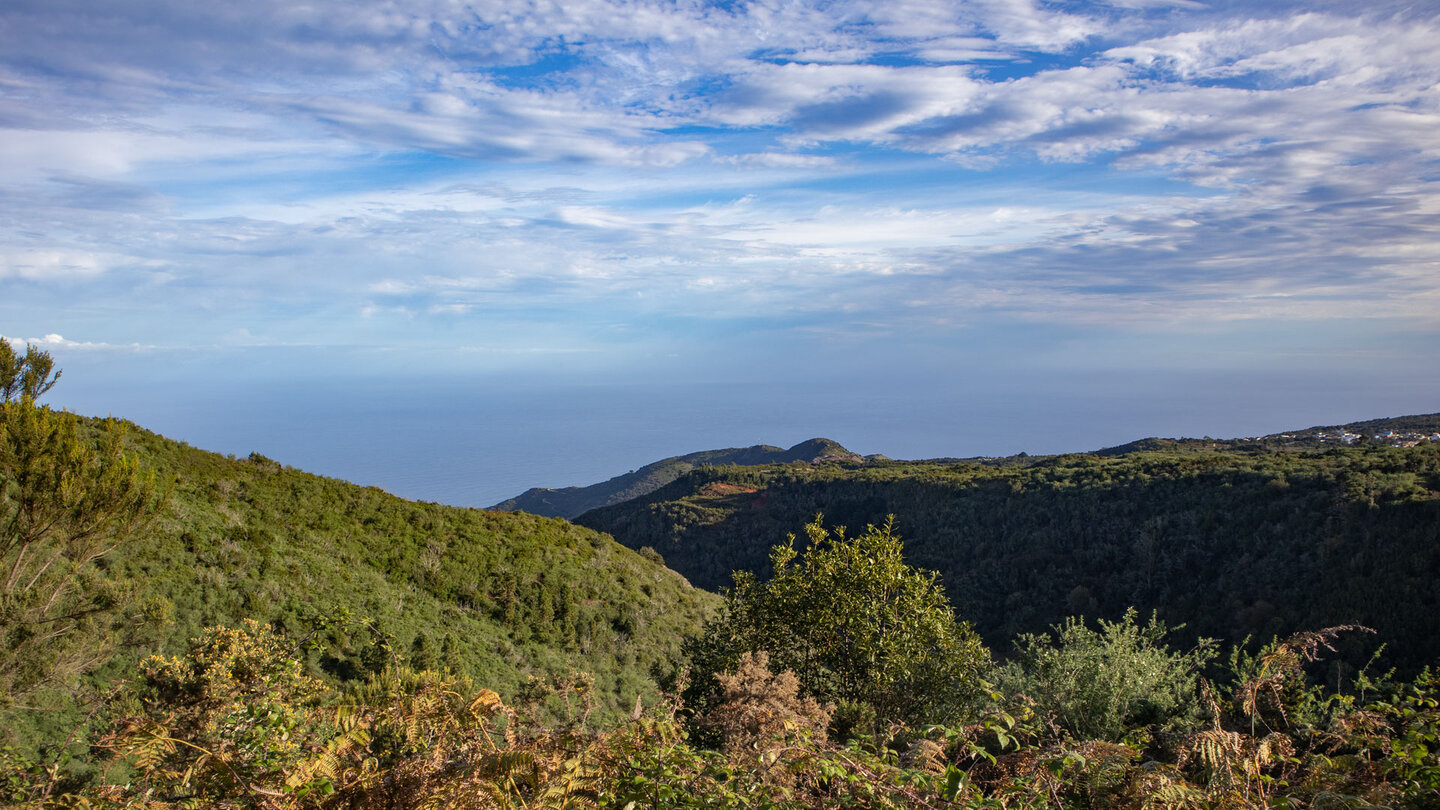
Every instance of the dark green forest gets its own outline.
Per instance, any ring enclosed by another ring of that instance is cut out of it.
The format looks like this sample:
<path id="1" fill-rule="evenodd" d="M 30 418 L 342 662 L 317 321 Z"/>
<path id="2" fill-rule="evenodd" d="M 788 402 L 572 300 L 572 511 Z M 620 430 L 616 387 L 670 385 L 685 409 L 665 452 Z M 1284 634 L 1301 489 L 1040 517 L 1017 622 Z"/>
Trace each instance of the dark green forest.
<path id="1" fill-rule="evenodd" d="M 1409 669 L 1435 659 L 1440 645 L 1440 445 L 1409 447 L 1336 447 L 1311 451 L 1238 452 L 1234 450 L 1148 451 L 1108 457 L 1084 454 L 990 463 L 884 462 L 701 469 L 644 498 L 585 514 L 577 522 L 611 534 L 631 547 L 653 547 L 675 569 L 703 588 L 726 587 L 733 569 L 767 575 L 769 542 L 820 513 L 831 524 L 861 527 L 895 516 L 910 564 L 937 571 L 954 606 L 995 646 L 1019 633 L 1037 631 L 1071 614 L 1117 619 L 1129 607 L 1152 611 L 1198 635 L 1238 640 L 1348 622 L 1366 623 L 1393 645 L 1386 659 Z"/>

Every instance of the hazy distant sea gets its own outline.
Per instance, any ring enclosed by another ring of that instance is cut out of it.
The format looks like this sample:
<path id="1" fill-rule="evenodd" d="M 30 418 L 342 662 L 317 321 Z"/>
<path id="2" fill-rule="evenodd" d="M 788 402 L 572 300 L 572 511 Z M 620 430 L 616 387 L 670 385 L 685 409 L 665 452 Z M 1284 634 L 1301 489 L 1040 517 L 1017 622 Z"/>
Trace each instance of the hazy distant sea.
<path id="1" fill-rule="evenodd" d="M 183 383 L 122 389 L 75 382 L 54 404 L 87 414 L 123 416 L 160 433 L 204 449 L 243 456 L 255 451 L 306 471 L 375 486 L 408 498 L 468 506 L 489 506 L 534 486 L 587 485 L 662 458 L 699 450 L 765 443 L 785 447 L 822 435 L 862 454 L 881 453 L 897 458 L 1057 453 L 1096 449 L 1151 435 L 1233 437 L 1348 420 L 1437 410 L 1436 406 L 1398 386 L 1394 391 L 1337 388 L 1324 379 L 1261 382 L 1242 378 L 1087 378 L 1018 384 L 917 381 L 911 386 L 870 384 L 639 385 L 437 381 L 315 382 L 220 388 Z"/>

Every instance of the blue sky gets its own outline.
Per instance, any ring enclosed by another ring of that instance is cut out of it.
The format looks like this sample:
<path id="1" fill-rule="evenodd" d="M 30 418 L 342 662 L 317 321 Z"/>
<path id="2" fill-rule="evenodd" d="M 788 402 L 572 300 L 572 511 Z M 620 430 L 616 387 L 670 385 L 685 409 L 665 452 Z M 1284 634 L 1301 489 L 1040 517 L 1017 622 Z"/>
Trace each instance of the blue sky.
<path id="1" fill-rule="evenodd" d="M 1223 374 L 1246 373 L 1273 403 L 1276 430 L 1312 414 L 1340 419 L 1440 409 L 1440 48 L 1440 6 L 1433 2 L 1202 2 L 1187 0 L 900 2 L 376 2 L 7 0 L 0 20 L 0 335 L 46 346 L 70 372 L 76 407 L 123 410 L 147 384 L 173 398 L 196 386 L 367 377 L 488 378 L 812 385 L 826 397 L 871 380 L 912 396 L 1017 379 L 1063 403 L 1069 382 L 1088 373 L 1136 381 L 1160 373 L 1207 391 Z M 1348 390 L 1328 412 L 1315 390 L 1371 388 L 1371 401 Z"/>

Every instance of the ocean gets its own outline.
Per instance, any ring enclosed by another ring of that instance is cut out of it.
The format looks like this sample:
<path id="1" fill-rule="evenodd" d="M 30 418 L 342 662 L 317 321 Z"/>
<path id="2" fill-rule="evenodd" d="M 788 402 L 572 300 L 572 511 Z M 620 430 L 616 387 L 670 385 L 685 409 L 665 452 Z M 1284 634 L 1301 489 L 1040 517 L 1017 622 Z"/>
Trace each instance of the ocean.
<path id="1" fill-rule="evenodd" d="M 593 484 L 669 456 L 709 449 L 766 444 L 788 447 L 815 436 L 833 439 L 855 452 L 902 458 L 962 457 L 1086 451 L 1149 436 L 1235 437 L 1369 418 L 1436 411 L 1427 386 L 1338 386 L 1322 376 L 1252 379 L 1242 374 L 1199 376 L 1080 376 L 1042 379 L 916 380 L 912 385 L 839 380 L 803 383 L 557 383 L 498 376 L 468 379 L 309 379 L 254 383 L 170 379 L 130 387 L 66 378 L 50 402 L 83 414 L 122 416 L 156 432 L 207 450 L 240 456 L 255 452 L 306 471 L 382 488 L 405 498 L 474 507 L 490 506 L 534 486 L 557 487 Z"/>

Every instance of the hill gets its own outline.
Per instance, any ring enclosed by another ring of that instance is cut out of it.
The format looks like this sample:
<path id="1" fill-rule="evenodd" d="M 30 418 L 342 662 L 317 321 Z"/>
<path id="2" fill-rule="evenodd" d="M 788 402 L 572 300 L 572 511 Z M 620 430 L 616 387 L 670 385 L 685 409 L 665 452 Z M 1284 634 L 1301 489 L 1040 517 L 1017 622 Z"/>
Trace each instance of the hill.
<path id="1" fill-rule="evenodd" d="M 310 610 L 343 610 L 377 619 L 407 655 L 420 638 L 436 653 L 449 640 L 460 669 L 500 688 L 519 685 L 527 674 L 580 669 L 595 673 L 602 691 L 629 696 L 647 680 L 649 669 L 671 660 L 680 634 L 698 624 L 715 601 L 669 570 L 597 533 L 560 520 L 407 501 L 375 489 L 305 473 L 253 454 L 249 459 L 228 459 L 137 429 L 132 433 L 143 462 L 177 478 L 173 507 L 149 541 L 122 549 L 111 565 L 115 574 L 141 580 L 176 604 L 171 640 L 186 638 L 206 624 L 236 622 L 243 616 L 299 628 Z M 331 669 L 345 669 L 344 648 L 331 651 L 342 660 Z"/>
<path id="2" fill-rule="evenodd" d="M 1200 438 L 1146 438 L 1095 451 L 1096 455 L 1115 456 L 1142 451 L 1190 452 L 1223 449 L 1239 452 L 1257 452 L 1314 449 L 1341 444 L 1361 443 L 1398 446 L 1430 441 L 1440 432 L 1440 413 L 1371 419 L 1339 425 L 1315 426 L 1262 436 L 1230 439 Z"/>
<path id="3" fill-rule="evenodd" d="M 755 465 L 800 462 L 812 463 L 837 458 L 860 460 L 857 456 L 831 440 L 816 437 L 787 449 L 766 445 L 703 451 L 663 459 L 630 472 L 590 486 L 558 488 L 534 488 L 490 508 L 501 511 L 522 511 L 549 517 L 574 518 L 589 510 L 618 503 L 651 493 L 696 468 L 707 465 Z"/>
<path id="4" fill-rule="evenodd" d="M 1235 640 L 1357 621 L 1374 627 L 1399 653 L 1390 661 L 1410 666 L 1440 657 L 1440 593 L 1433 584 L 1440 569 L 1440 445 L 1271 449 L 1214 442 L 1154 440 L 1125 455 L 1087 454 L 989 461 L 834 463 L 809 467 L 761 466 L 699 469 L 642 498 L 592 511 L 577 520 L 633 547 L 652 546 L 676 569 L 702 588 L 723 588 L 734 568 L 768 575 L 768 548 L 821 512 L 828 523 L 860 528 L 895 514 L 909 563 L 938 571 L 949 598 L 994 649 L 1005 650 L 1016 633 L 1039 631 L 1071 614 L 1117 619 L 1129 606 L 1159 611 L 1163 620 L 1190 623 L 1187 632 Z"/>
<path id="5" fill-rule="evenodd" d="M 136 658 L 151 652 L 173 653 L 208 626 L 253 618 L 313 643 L 308 660 L 315 673 L 334 681 L 361 679 L 390 659 L 418 666 L 448 666 L 510 696 L 532 675 L 592 672 L 601 708 L 611 713 L 632 707 L 637 694 L 654 692 L 653 675 L 675 665 L 682 636 L 697 629 L 718 602 L 654 560 L 631 551 L 599 533 L 557 519 L 409 502 L 381 491 L 302 472 L 257 455 L 242 460 L 199 450 L 131 425 L 126 440 L 143 465 L 175 480 L 169 505 L 150 535 L 125 543 L 99 560 L 101 572 L 136 603 L 164 604 L 170 620 L 148 644 L 123 651 L 96 674 L 98 680 L 133 672 Z"/>
<path id="6" fill-rule="evenodd" d="M 1440 432 L 1440 413 L 1382 418 L 1349 423 L 1344 425 L 1317 426 L 1301 432 L 1306 433 L 1343 431 L 1371 437 L 1383 437 L 1389 434 L 1433 435 Z"/>
<path id="7" fill-rule="evenodd" d="M 708 465 L 753 466 L 796 462 L 857 461 L 887 462 L 893 460 L 881 454 L 862 458 L 832 440 L 816 437 L 786 450 L 768 445 L 702 451 L 663 459 L 600 483 L 582 487 L 534 488 L 489 508 L 500 511 L 523 511 L 538 515 L 574 519 L 588 511 L 648 495 L 693 470 Z M 1238 452 L 1262 452 L 1283 449 L 1312 449 L 1353 442 L 1357 438 L 1394 446 L 1440 433 L 1440 413 L 1374 419 L 1340 425 L 1317 426 L 1258 437 L 1226 439 L 1149 437 L 1093 451 L 1096 456 L 1120 456 L 1143 451 L 1185 452 L 1208 452 L 1223 449 Z M 1028 455 L 1006 458 L 943 458 L 925 459 L 933 465 L 980 461 L 989 465 L 1028 463 Z M 1343 438 L 1347 433 L 1352 437 L 1349 442 Z"/>

